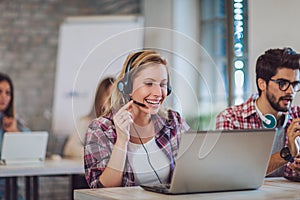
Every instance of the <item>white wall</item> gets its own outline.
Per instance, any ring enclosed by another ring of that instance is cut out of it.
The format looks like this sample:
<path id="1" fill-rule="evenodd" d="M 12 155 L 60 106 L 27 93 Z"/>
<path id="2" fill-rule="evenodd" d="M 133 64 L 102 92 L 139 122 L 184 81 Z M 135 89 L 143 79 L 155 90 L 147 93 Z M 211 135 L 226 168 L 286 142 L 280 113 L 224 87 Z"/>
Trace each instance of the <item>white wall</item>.
<path id="1" fill-rule="evenodd" d="M 199 63 L 199 46 L 196 41 L 199 37 L 199 9 L 198 0 L 191 0 L 187 1 L 177 0 L 153 0 L 149 1 L 145 1 L 144 7 L 145 25 L 145 47 L 153 47 L 161 51 L 163 56 L 167 57 L 169 67 L 171 83 L 173 89 L 172 94 L 168 100 L 169 106 L 178 111 L 183 115 L 195 111 L 195 105 L 197 105 L 197 94 L 194 86 L 198 83 L 195 75 L 197 75 L 196 71 L 193 67 Z M 191 101 L 193 96 L 195 101 Z"/>
<path id="2" fill-rule="evenodd" d="M 168 99 L 168 105 L 180 113 L 186 118 L 192 118 L 201 115 L 209 115 L 214 113 L 214 109 L 218 107 L 214 103 L 214 90 L 210 88 L 216 88 L 214 84 L 218 80 L 223 83 L 221 76 L 213 61 L 206 51 L 199 42 L 200 36 L 200 0 L 190 0 L 186 1 L 180 0 L 152 0 L 150 1 L 145 1 L 144 7 L 145 27 L 145 47 L 153 47 L 162 50 L 166 50 L 161 54 L 167 55 L 171 77 L 171 82 L 173 89 L 172 95 Z M 206 94 L 204 103 L 199 101 L 200 94 Z M 224 97 L 224 103 L 226 94 Z"/>
<path id="3" fill-rule="evenodd" d="M 98 16 L 96 17 L 75 17 L 67 18 L 61 26 L 58 50 L 56 81 L 54 94 L 53 117 L 53 129 L 54 133 L 62 134 L 66 135 L 72 133 L 76 123 L 80 117 L 87 115 L 92 107 L 94 96 L 99 82 L 104 78 L 108 76 L 112 76 L 116 77 L 120 71 L 124 61 L 129 52 L 143 47 L 143 18 L 136 16 Z"/>
<path id="4" fill-rule="evenodd" d="M 173 39 L 174 37 L 173 44 L 174 51 L 178 56 L 173 57 L 174 64 L 173 83 L 173 87 L 176 92 L 176 96 L 179 101 L 175 105 L 175 109 L 179 110 L 185 116 L 194 115 L 199 116 L 198 105 L 199 90 L 198 89 L 198 80 L 200 76 L 199 67 L 200 46 L 198 42 L 200 36 L 199 17 L 200 13 L 198 8 L 200 8 L 198 0 L 192 0 L 186 1 L 178 0 L 174 0 L 174 30 L 179 32 L 174 32 Z"/>
<path id="5" fill-rule="evenodd" d="M 300 14 L 299 10 L 300 6 L 300 1 L 298 0 L 249 0 L 249 75 L 254 76 L 249 80 L 253 80 L 252 89 L 254 91 L 256 91 L 255 75 L 255 65 L 257 57 L 261 54 L 266 50 L 270 48 L 274 48 L 291 47 L 298 52 L 300 52 Z M 299 94 L 294 104 L 299 104 L 300 102 Z"/>

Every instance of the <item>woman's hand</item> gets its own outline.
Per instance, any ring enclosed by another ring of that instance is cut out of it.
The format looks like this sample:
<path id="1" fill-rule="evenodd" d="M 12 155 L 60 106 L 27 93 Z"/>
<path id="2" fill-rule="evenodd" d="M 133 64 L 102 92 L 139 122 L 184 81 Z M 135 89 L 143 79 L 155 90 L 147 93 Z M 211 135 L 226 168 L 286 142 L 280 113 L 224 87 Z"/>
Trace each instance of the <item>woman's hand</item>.
<path id="1" fill-rule="evenodd" d="M 5 132 L 17 132 L 19 131 L 17 127 L 17 122 L 15 118 L 14 117 L 10 117 L 4 116 L 3 119 L 3 127 Z"/>
<path id="2" fill-rule="evenodd" d="M 299 137 L 300 137 L 300 118 L 295 118 L 297 119 L 293 119 L 290 125 L 287 130 L 288 141 L 288 145 L 291 153 L 293 157 L 297 155 L 299 152 L 299 148 L 297 144 L 296 146 L 296 138 Z"/>
<path id="3" fill-rule="evenodd" d="M 117 137 L 117 142 L 121 142 L 123 144 L 128 142 L 130 138 L 130 132 L 129 134 L 130 128 L 130 126 L 133 122 L 132 115 L 130 111 L 133 101 L 130 101 L 122 107 L 121 108 L 115 115 L 113 118 L 116 129 Z"/>
<path id="4" fill-rule="evenodd" d="M 122 180 L 124 172 L 126 160 L 128 142 L 130 138 L 130 126 L 133 122 L 132 115 L 130 111 L 133 101 L 130 101 L 122 107 L 120 109 L 114 116 L 113 119 L 115 125 L 117 137 L 116 142 L 114 146 L 108 162 L 107 166 L 99 177 L 99 180 L 104 187 L 118 187 L 122 185 Z"/>

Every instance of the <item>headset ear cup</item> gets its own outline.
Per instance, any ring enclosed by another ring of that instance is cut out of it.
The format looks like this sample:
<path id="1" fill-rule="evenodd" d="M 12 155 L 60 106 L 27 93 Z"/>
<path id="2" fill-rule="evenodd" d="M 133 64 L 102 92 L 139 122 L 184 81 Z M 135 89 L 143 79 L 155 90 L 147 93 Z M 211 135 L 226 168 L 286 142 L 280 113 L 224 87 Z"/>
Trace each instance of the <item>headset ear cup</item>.
<path id="1" fill-rule="evenodd" d="M 130 94 L 132 91 L 132 84 L 130 80 L 130 77 L 127 83 L 124 88 L 124 93 L 126 94 Z"/>
<path id="2" fill-rule="evenodd" d="M 124 94 L 125 86 L 124 82 L 122 81 L 124 80 L 120 80 L 117 85 L 118 90 L 123 94 Z"/>
<path id="3" fill-rule="evenodd" d="M 270 114 L 266 114 L 264 117 L 270 121 L 270 123 L 267 123 L 263 121 L 263 126 L 266 128 L 271 129 L 276 127 L 277 123 L 277 121 L 274 115 Z"/>
<path id="4" fill-rule="evenodd" d="M 131 82 L 129 79 L 127 83 L 123 80 L 125 79 L 121 79 L 118 83 L 117 86 L 118 90 L 124 95 L 125 94 L 130 94 L 132 91 L 132 87 Z"/>
<path id="5" fill-rule="evenodd" d="M 170 80 L 169 75 L 168 73 L 167 80 L 167 96 L 171 94 L 172 90 L 172 88 L 170 84 Z"/>
<path id="6" fill-rule="evenodd" d="M 118 87 L 119 89 L 122 93 L 123 95 L 127 95 L 131 93 L 132 91 L 132 84 L 130 78 L 131 80 L 130 73 L 131 65 L 137 57 L 143 53 L 143 51 L 139 52 L 138 52 L 133 55 L 128 61 L 126 68 L 125 67 L 125 72 L 124 76 L 122 80 L 118 83 Z M 119 83 L 120 83 L 120 88 L 119 87 Z M 123 89 L 121 90 L 120 90 L 121 87 Z M 122 86 L 121 84 L 120 82 L 121 82 L 122 82 Z"/>
<path id="7" fill-rule="evenodd" d="M 171 94 L 172 90 L 172 88 L 168 83 L 167 90 L 167 96 Z"/>
<path id="8" fill-rule="evenodd" d="M 271 129 L 276 127 L 277 123 L 277 120 L 274 115 L 270 114 L 263 115 L 257 106 L 256 101 L 254 102 L 255 108 L 259 117 L 262 121 L 262 126 L 265 128 Z"/>

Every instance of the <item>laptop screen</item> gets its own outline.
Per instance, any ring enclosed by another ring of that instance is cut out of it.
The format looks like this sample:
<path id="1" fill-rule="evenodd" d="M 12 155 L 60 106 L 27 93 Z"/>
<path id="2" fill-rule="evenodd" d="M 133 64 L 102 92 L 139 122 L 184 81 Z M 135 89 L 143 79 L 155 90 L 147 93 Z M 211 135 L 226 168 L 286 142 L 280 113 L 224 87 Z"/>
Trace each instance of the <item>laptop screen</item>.
<path id="1" fill-rule="evenodd" d="M 41 162 L 45 160 L 47 146 L 48 138 L 48 132 L 44 131 L 36 132 L 12 132 L 14 133 L 7 132 L 4 134 L 3 139 L 1 151 L 1 159 L 2 163 L 6 164 L 21 163 L 37 163 Z"/>
<path id="2" fill-rule="evenodd" d="M 266 172 L 274 138 L 276 131 L 275 129 L 259 129 L 245 130 L 241 130 L 189 131 L 182 135 L 180 143 L 178 156 L 177 156 L 175 169 L 172 178 L 170 188 L 167 192 L 172 194 L 183 193 L 204 192 L 221 191 L 236 190 L 257 189 L 262 185 Z M 159 188 L 156 190 L 151 190 L 150 187 L 144 187 L 145 189 L 159 192 L 166 191 Z"/>

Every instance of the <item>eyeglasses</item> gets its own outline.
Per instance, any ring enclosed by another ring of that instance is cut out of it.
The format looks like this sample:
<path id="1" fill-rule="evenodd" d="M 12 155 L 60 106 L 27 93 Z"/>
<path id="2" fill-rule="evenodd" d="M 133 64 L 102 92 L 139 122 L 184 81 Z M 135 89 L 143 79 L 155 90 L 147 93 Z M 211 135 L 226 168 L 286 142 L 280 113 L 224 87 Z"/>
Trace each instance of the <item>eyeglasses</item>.
<path id="1" fill-rule="evenodd" d="M 271 79 L 269 80 L 272 81 L 278 84 L 279 85 L 279 89 L 282 91 L 284 91 L 288 90 L 288 89 L 290 86 L 291 84 L 294 92 L 299 92 L 300 90 L 300 80 L 292 82 L 288 81 L 290 80 L 283 79 L 279 79 L 275 80 Z"/>

